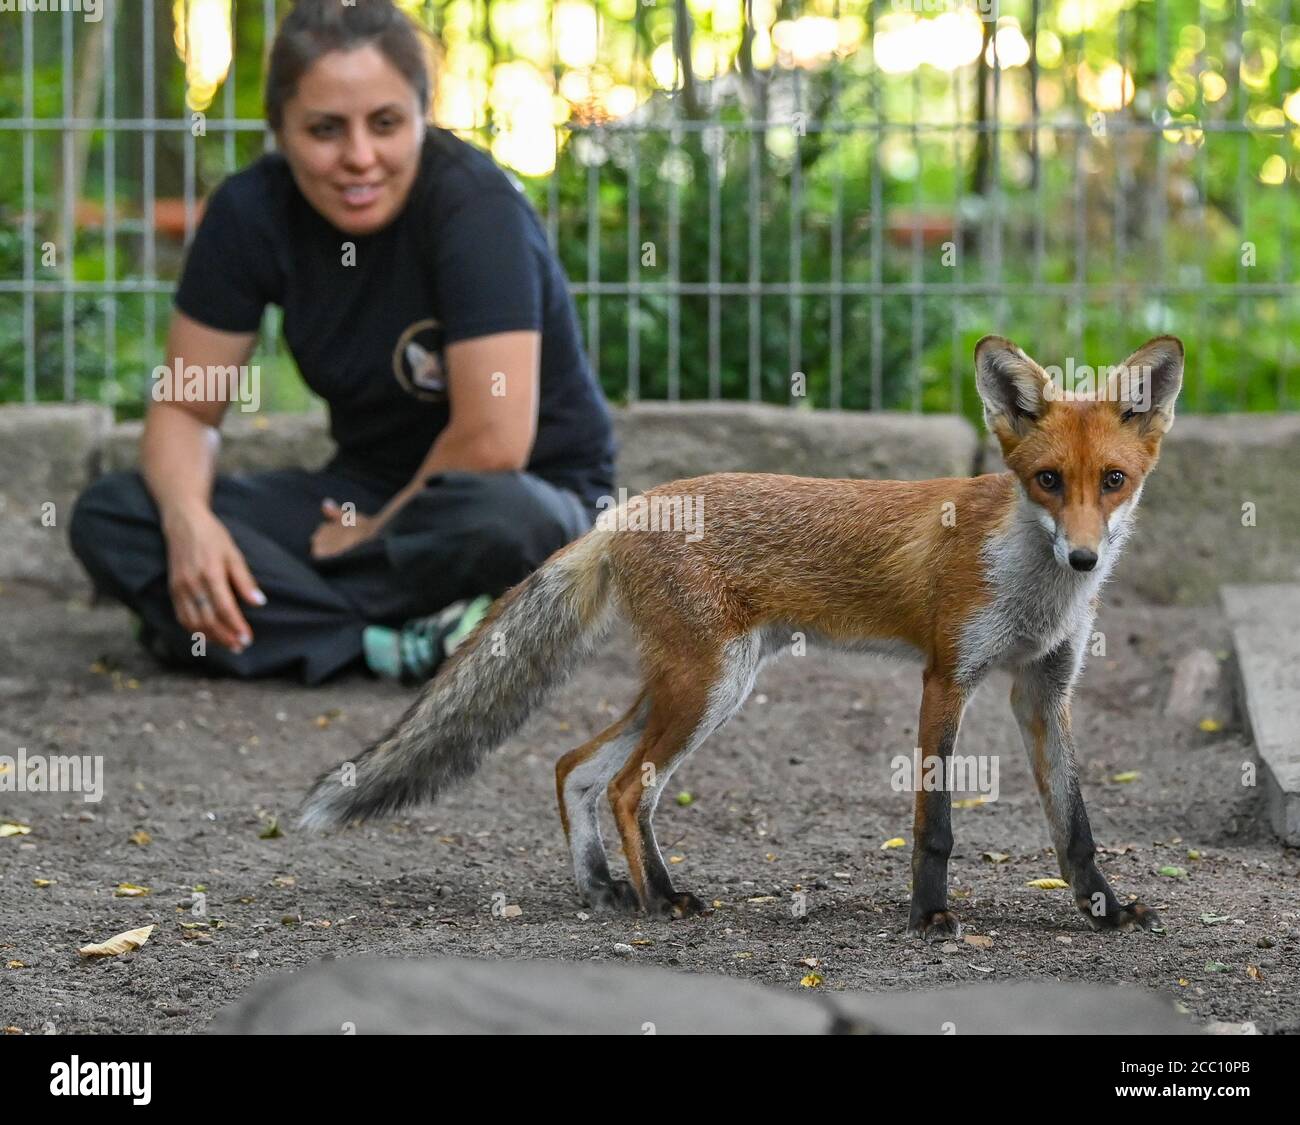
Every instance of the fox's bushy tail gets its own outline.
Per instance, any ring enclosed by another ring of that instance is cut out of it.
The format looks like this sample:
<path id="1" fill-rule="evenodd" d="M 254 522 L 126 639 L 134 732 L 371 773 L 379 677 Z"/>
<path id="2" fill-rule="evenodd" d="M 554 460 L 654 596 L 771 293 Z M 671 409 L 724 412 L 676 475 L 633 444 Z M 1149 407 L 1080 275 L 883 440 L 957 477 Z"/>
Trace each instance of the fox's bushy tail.
<path id="1" fill-rule="evenodd" d="M 448 786 L 473 774 L 487 755 L 515 732 L 546 695 L 565 681 L 607 629 L 610 616 L 611 586 L 607 554 L 612 531 L 598 527 L 556 554 L 528 578 L 502 596 L 424 690 L 402 719 L 382 738 L 355 758 L 319 777 L 303 803 L 299 826 L 320 829 L 395 812 L 420 802 L 433 800 Z"/>

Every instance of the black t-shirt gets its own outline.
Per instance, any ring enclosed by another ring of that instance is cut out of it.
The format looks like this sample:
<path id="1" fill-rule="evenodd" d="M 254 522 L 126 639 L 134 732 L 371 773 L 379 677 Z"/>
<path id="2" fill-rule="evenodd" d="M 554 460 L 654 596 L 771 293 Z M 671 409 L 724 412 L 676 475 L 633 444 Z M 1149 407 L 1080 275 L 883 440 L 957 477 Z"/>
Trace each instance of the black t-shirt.
<path id="1" fill-rule="evenodd" d="M 589 505 L 612 491 L 615 448 L 609 410 L 586 359 L 564 273 L 529 202 L 489 156 L 444 130 L 428 128 L 417 175 L 404 209 L 385 229 L 363 236 L 341 232 L 316 211 L 299 192 L 283 155 L 270 153 L 225 180 L 211 197 L 188 254 L 175 302 L 180 311 L 208 327 L 233 332 L 256 331 L 268 302 L 282 307 L 284 336 L 306 383 L 329 404 L 337 467 L 400 488 L 411 480 L 450 415 L 444 381 L 446 344 L 513 329 L 541 331 L 539 418 L 528 470 L 583 497 Z M 344 264 L 346 242 L 355 245 L 355 264 Z"/>

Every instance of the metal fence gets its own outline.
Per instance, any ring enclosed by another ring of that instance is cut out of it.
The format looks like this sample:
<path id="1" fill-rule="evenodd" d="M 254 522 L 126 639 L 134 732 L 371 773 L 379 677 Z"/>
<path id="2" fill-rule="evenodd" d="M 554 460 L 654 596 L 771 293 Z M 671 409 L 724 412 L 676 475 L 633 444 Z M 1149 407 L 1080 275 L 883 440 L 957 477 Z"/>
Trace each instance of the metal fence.
<path id="1" fill-rule="evenodd" d="M 969 345 L 987 330 L 1011 335 L 1048 358 L 1113 363 L 1148 334 L 1177 331 L 1189 344 L 1190 407 L 1289 409 L 1300 301 L 1292 245 L 1300 184 L 1300 36 L 1289 0 L 860 0 L 614 0 L 537 2 L 538 36 L 504 36 L 487 0 L 408 3 L 444 44 L 443 84 L 488 95 L 439 101 L 444 119 L 509 162 L 536 117 L 513 119 L 494 91 L 529 65 L 568 109 L 537 175 L 535 144 L 518 170 L 570 275 L 592 359 L 608 392 L 629 399 L 730 397 L 842 407 L 970 410 Z M 3 256 L 0 286 L 0 396 L 27 399 L 128 395 L 160 359 L 160 328 L 201 195 L 272 142 L 259 116 L 261 60 L 286 3 L 269 0 L 100 0 L 101 20 L 86 19 L 92 0 L 45 1 L 52 11 L 0 12 L 0 183 L 12 186 L 0 199 L 17 252 Z M 194 91 L 197 58 L 227 34 L 236 47 L 196 133 L 177 91 Z M 275 353 L 279 322 L 268 316 L 262 350 Z M 224 28 L 189 22 L 207 9 L 222 14 Z"/>

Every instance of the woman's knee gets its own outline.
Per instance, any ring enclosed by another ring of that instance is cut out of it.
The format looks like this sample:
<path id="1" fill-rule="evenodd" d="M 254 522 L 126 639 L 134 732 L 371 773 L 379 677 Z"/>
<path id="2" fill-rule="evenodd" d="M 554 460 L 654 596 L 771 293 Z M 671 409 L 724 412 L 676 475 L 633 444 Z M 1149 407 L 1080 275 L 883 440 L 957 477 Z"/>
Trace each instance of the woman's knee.
<path id="1" fill-rule="evenodd" d="M 517 557 L 528 570 L 534 569 L 553 553 L 587 530 L 585 515 L 575 497 L 571 500 L 558 488 L 522 472 L 509 473 L 472 474 L 476 478 L 470 486 L 474 493 L 473 505 L 479 518 L 474 522 L 485 551 Z"/>
<path id="2" fill-rule="evenodd" d="M 133 471 L 116 471 L 101 476 L 91 483 L 76 499 L 69 521 L 69 541 L 74 553 L 83 563 L 98 558 L 115 540 L 115 530 L 126 520 L 137 521 L 152 512 L 153 506 L 139 474 Z"/>

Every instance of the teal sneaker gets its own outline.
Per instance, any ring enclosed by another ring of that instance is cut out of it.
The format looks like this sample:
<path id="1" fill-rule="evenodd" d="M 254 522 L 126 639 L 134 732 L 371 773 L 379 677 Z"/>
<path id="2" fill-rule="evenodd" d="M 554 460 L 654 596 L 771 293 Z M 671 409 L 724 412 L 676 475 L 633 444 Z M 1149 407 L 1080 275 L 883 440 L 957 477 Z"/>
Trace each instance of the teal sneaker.
<path id="1" fill-rule="evenodd" d="M 452 654 L 485 616 L 494 599 L 485 595 L 469 601 L 456 602 L 434 615 L 409 621 L 399 629 L 368 625 L 363 632 L 364 661 L 371 671 L 381 678 L 411 683 L 423 682 L 431 677 L 444 660 Z"/>

